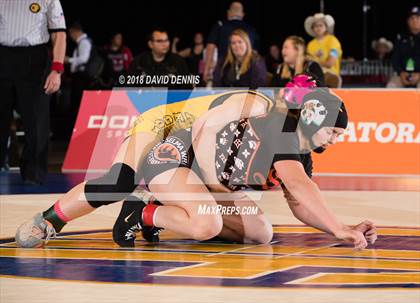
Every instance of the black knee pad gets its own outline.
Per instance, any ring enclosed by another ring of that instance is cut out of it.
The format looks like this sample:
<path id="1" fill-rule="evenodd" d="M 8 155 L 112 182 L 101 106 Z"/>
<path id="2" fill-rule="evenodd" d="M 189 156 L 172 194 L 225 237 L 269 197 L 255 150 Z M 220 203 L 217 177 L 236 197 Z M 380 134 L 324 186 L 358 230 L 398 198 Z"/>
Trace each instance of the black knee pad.
<path id="1" fill-rule="evenodd" d="M 97 208 L 101 206 L 111 204 L 124 199 L 130 194 L 132 193 L 137 186 L 135 171 L 129 166 L 123 163 L 116 163 L 111 168 L 108 173 L 101 177 L 96 179 L 90 180 L 85 184 L 85 194 L 87 201 L 92 207 Z"/>

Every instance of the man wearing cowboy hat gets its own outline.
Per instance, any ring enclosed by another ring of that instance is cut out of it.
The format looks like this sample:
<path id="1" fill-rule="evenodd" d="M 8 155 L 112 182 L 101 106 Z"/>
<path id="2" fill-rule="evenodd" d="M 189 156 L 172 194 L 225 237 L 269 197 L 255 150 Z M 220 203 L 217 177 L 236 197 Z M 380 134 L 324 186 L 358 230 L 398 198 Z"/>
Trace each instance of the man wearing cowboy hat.
<path id="1" fill-rule="evenodd" d="M 383 37 L 382 37 L 377 40 L 372 41 L 372 48 L 375 53 L 375 59 L 384 60 L 388 60 L 389 54 L 392 51 L 393 47 L 393 43 L 385 38 Z"/>
<path id="2" fill-rule="evenodd" d="M 322 67 L 325 74 L 325 82 L 330 84 L 331 87 L 337 87 L 341 85 L 340 70 L 340 65 L 342 54 L 341 44 L 333 34 L 334 26 L 335 22 L 332 16 L 321 13 L 316 14 L 305 19 L 304 25 L 306 32 L 311 36 L 315 38 L 309 42 L 307 49 L 308 54 L 314 57 Z"/>
<path id="3" fill-rule="evenodd" d="M 414 87 L 420 88 L 420 7 L 415 6 L 409 10 L 407 18 L 408 32 L 405 34 L 398 34 L 392 58 L 392 64 L 395 71 L 396 75 L 392 77 L 387 86 L 389 88 Z"/>

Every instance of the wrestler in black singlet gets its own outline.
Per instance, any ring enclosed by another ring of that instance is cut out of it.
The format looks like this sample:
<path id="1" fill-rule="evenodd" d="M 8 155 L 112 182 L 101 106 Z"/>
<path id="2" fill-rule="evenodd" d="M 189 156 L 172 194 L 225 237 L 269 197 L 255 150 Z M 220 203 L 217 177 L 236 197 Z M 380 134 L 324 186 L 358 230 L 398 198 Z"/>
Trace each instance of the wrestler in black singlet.
<path id="1" fill-rule="evenodd" d="M 299 150 L 299 140 L 296 132 L 297 122 L 296 118 L 280 113 L 272 112 L 264 116 L 244 119 L 232 122 L 224 127 L 217 135 L 215 167 L 219 181 L 224 185 L 234 191 L 250 187 L 259 190 L 266 190 L 280 186 L 281 182 L 277 176 L 273 165 L 276 161 L 287 160 L 294 160 L 302 163 L 308 176 L 312 176 L 312 161 L 310 153 Z M 150 182 L 154 177 L 167 170 L 178 167 L 188 167 L 200 175 L 200 170 L 194 158 L 194 152 L 191 146 L 191 130 L 180 130 L 159 143 L 150 151 L 144 164 L 143 170 L 146 183 Z"/>

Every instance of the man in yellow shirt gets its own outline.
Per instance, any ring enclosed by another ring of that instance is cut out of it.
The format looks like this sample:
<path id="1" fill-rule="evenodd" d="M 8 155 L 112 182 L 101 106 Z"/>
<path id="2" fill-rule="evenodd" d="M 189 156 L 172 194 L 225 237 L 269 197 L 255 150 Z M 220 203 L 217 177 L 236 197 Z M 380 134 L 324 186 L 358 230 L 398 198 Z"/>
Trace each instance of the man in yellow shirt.
<path id="1" fill-rule="evenodd" d="M 307 18 L 304 25 L 307 33 L 315 38 L 309 42 L 307 49 L 308 54 L 314 57 L 322 67 L 325 75 L 325 83 L 330 87 L 337 87 L 341 86 L 340 67 L 342 52 L 341 45 L 337 38 L 333 34 L 334 25 L 335 23 L 333 18 L 329 15 L 325 15 L 321 13 L 318 13 Z"/>

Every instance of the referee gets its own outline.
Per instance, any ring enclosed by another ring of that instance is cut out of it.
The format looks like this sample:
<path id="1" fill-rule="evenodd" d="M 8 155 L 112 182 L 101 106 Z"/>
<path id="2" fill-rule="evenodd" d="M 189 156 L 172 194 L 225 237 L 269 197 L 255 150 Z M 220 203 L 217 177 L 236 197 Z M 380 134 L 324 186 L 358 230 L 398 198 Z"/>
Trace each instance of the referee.
<path id="1" fill-rule="evenodd" d="M 7 144 L 10 131 L 13 107 L 15 106 L 21 115 L 25 134 L 25 144 L 20 166 L 21 176 L 26 184 L 38 185 L 42 183 L 47 173 L 49 132 L 49 95 L 57 91 L 61 83 L 61 76 L 66 47 L 66 28 L 64 14 L 59 0 L 0 0 L 0 167 L 6 167 Z M 53 48 L 51 60 L 49 44 L 50 36 Z"/>

